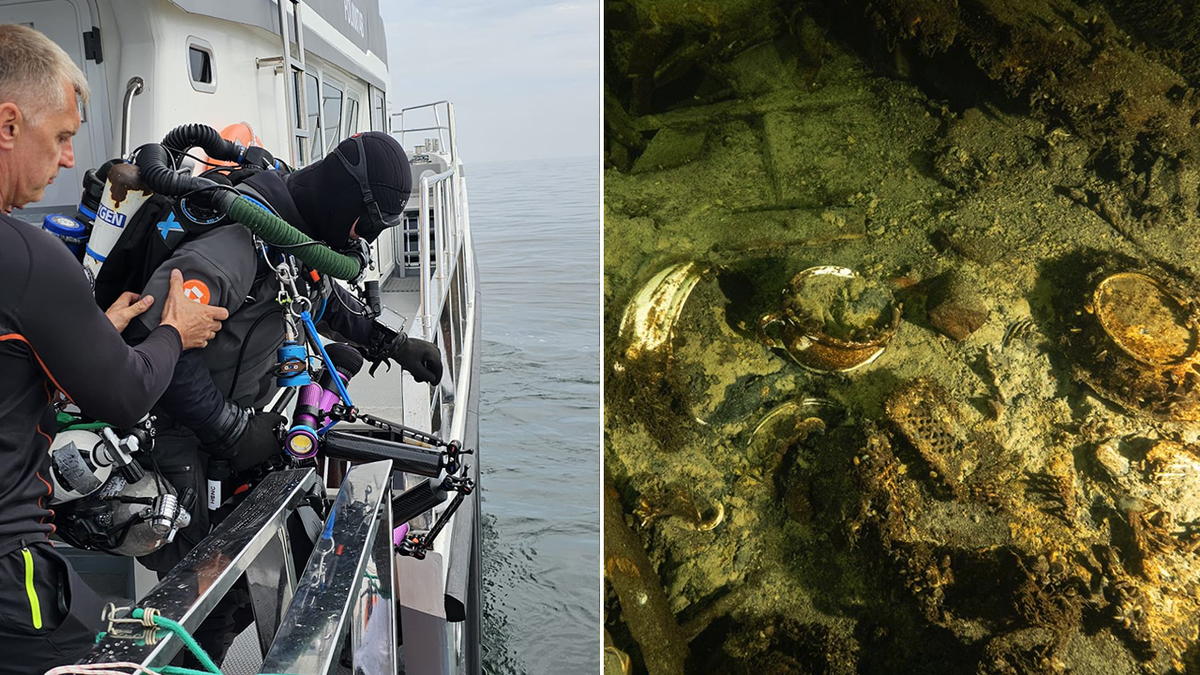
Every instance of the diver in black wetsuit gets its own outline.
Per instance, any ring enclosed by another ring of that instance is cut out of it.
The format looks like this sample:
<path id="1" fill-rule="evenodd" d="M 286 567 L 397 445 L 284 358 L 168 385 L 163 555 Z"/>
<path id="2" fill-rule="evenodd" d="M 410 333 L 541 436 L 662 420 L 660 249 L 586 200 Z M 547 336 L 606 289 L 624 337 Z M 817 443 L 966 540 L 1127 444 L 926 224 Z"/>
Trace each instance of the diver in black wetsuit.
<path id="1" fill-rule="evenodd" d="M 59 169 L 74 166 L 71 138 L 80 126 L 77 98 L 87 99 L 87 82 L 66 54 L 43 35 L 23 26 L 0 25 L 0 211 L 0 335 L 0 504 L 0 654 L 0 675 L 41 673 L 51 667 L 76 661 L 92 647 L 100 622 L 100 600 L 50 545 L 54 512 L 47 507 L 50 495 L 48 450 L 56 430 L 54 399 L 64 397 L 89 415 L 119 426 L 130 426 L 140 419 L 165 389 L 181 349 L 204 346 L 228 313 L 223 308 L 199 306 L 184 297 L 181 278 L 158 294 L 161 318 L 138 347 L 128 348 L 118 332 L 154 300 L 126 293 L 105 313 L 97 308 L 83 269 L 58 239 L 34 226 L 6 215 L 40 199 Z"/>
<path id="2" fill-rule="evenodd" d="M 168 261 L 153 276 L 142 293 L 157 294 L 166 282 L 165 267 L 182 269 L 187 287 L 205 302 L 225 307 L 231 312 L 222 332 L 206 349 L 181 357 L 170 386 L 155 408 L 158 429 L 155 456 L 160 471 L 181 493 L 190 487 L 198 496 L 207 494 L 206 470 L 214 456 L 228 459 L 235 474 L 282 452 L 276 429 L 285 419 L 271 412 L 253 412 L 270 401 L 277 388 L 273 371 L 284 336 L 284 321 L 277 297 L 281 287 L 273 269 L 255 246 L 250 232 L 241 225 L 220 226 L 180 243 Z M 398 224 L 412 187 L 408 159 L 398 141 L 381 132 L 367 132 L 343 141 L 329 156 L 289 175 L 265 169 L 240 182 L 238 188 L 274 208 L 281 217 L 310 236 L 338 250 L 373 240 L 387 227 Z M 442 373 L 442 354 L 432 343 L 387 332 L 367 316 L 354 296 L 324 277 L 317 281 L 305 270 L 298 283 L 309 288 L 313 316 L 321 332 L 360 347 L 369 360 L 393 359 L 420 382 L 438 383 Z M 204 502 L 191 509 L 192 523 L 164 548 L 139 559 L 162 576 L 210 532 L 211 518 Z M 234 600 L 226 596 L 195 635 L 218 662 L 232 638 Z M 146 334 L 156 319 L 153 308 L 131 324 L 130 334 Z"/>

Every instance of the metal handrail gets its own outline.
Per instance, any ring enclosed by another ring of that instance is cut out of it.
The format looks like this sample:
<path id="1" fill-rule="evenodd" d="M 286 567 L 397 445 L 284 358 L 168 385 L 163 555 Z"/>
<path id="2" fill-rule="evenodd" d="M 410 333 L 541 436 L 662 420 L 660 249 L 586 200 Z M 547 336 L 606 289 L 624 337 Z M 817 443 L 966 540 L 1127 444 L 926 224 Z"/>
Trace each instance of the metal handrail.
<path id="1" fill-rule="evenodd" d="M 427 340 L 432 340 L 434 335 L 430 312 L 436 298 L 440 298 L 445 291 L 443 276 L 439 273 L 449 262 L 445 257 L 439 257 L 438 266 L 439 271 L 437 289 L 433 288 L 430 283 L 431 275 L 430 251 L 432 244 L 430 236 L 430 185 L 439 186 L 455 177 L 456 172 L 453 168 L 434 176 L 423 176 L 420 181 L 418 223 L 420 274 L 420 289 L 423 337 Z M 439 240 L 443 240 L 439 224 L 441 220 L 441 210 L 440 205 L 435 198 L 434 221 L 435 235 Z"/>
<path id="2" fill-rule="evenodd" d="M 438 343 L 443 327 L 448 326 L 450 334 L 441 335 L 441 343 L 448 357 L 453 352 L 452 368 L 459 363 L 454 380 L 430 389 L 430 404 L 448 420 L 448 439 L 466 443 L 472 408 L 468 405 L 475 375 L 471 366 L 479 347 L 477 339 L 478 316 L 474 285 L 477 281 L 464 174 L 457 158 L 453 105 L 448 104 L 447 129 L 450 135 L 451 166 L 443 173 L 421 177 L 418 188 L 418 221 L 420 316 L 423 338 Z M 449 556 L 453 537 L 443 537 L 436 541 L 433 551 Z M 452 516 L 446 523 L 446 529 L 454 530 L 462 512 Z M 446 585 L 448 567 L 441 566 L 441 584 Z M 405 109 L 405 111 L 437 105 L 429 104 Z M 437 258 L 435 271 L 431 260 L 435 254 Z"/>
<path id="3" fill-rule="evenodd" d="M 144 90 L 144 80 L 138 76 L 133 76 L 127 83 L 122 106 L 122 129 L 120 157 L 127 157 L 129 152 L 129 143 L 131 132 L 131 110 L 133 97 L 138 95 Z"/>
<path id="4" fill-rule="evenodd" d="M 400 135 L 400 141 L 403 145 L 405 132 L 428 131 L 438 130 L 439 142 L 447 146 L 446 139 L 442 137 L 441 131 L 446 131 L 449 138 L 449 148 L 452 167 L 457 165 L 457 152 L 455 134 L 454 106 L 450 101 L 443 100 L 425 104 L 403 108 L 398 112 L 393 112 L 392 117 L 400 117 L 400 128 L 394 132 Z M 430 127 L 405 128 L 404 123 L 405 114 L 409 112 L 428 108 L 433 110 L 436 125 Z M 442 124 L 438 115 L 437 106 L 445 105 L 447 110 L 447 124 Z"/>

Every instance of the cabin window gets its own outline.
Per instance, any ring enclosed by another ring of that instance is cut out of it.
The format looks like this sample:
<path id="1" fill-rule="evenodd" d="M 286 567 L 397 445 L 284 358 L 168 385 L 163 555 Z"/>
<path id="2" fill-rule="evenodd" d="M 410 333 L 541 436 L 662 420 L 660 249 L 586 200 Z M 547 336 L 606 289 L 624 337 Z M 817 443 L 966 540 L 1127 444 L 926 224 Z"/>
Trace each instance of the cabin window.
<path id="1" fill-rule="evenodd" d="M 383 93 L 374 89 L 371 93 L 371 129 L 379 131 L 387 131 L 385 124 L 385 101 Z"/>
<path id="2" fill-rule="evenodd" d="M 347 95 L 346 122 L 344 127 L 346 136 L 352 135 L 358 131 L 358 117 L 360 104 L 358 94 L 349 91 Z"/>
<path id="3" fill-rule="evenodd" d="M 342 86 L 326 77 L 322 90 L 323 122 L 326 153 L 331 152 L 342 139 L 341 128 L 344 93 Z"/>
<path id="4" fill-rule="evenodd" d="M 324 144 L 322 140 L 321 110 L 318 78 L 314 75 L 308 72 L 305 76 L 306 88 L 307 126 L 312 154 L 308 161 L 314 161 L 324 155 Z"/>
<path id="5" fill-rule="evenodd" d="M 205 93 L 213 93 L 216 89 L 216 77 L 214 53 L 211 44 L 207 41 L 190 35 L 187 41 L 187 53 L 189 73 L 191 85 L 194 90 Z"/>

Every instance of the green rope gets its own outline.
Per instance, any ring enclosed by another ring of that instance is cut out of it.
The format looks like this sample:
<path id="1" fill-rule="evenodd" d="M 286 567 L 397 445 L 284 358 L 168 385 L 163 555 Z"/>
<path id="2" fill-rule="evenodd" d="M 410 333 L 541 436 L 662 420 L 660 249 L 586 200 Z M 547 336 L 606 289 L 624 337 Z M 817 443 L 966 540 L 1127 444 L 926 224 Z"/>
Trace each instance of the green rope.
<path id="1" fill-rule="evenodd" d="M 156 613 L 153 620 L 155 624 L 169 630 L 178 636 L 197 659 L 207 670 L 209 675 L 223 675 L 218 667 L 211 658 L 181 624 Z M 141 619 L 144 614 L 144 608 L 135 608 L 131 613 L 132 618 Z"/>
<path id="2" fill-rule="evenodd" d="M 164 675 L 212 675 L 204 671 L 183 667 L 168 665 L 157 670 Z"/>
<path id="3" fill-rule="evenodd" d="M 166 629 L 178 636 L 206 670 L 199 670 L 183 667 L 167 665 L 157 670 L 163 675 L 224 675 L 217 665 L 182 625 L 175 621 L 156 613 L 153 618 L 154 623 L 159 627 Z M 134 608 L 130 614 L 133 619 L 142 619 L 145 613 L 144 608 Z M 95 639 L 97 644 L 105 637 L 106 632 L 100 632 Z M 290 675 L 288 674 L 265 674 L 269 675 Z"/>

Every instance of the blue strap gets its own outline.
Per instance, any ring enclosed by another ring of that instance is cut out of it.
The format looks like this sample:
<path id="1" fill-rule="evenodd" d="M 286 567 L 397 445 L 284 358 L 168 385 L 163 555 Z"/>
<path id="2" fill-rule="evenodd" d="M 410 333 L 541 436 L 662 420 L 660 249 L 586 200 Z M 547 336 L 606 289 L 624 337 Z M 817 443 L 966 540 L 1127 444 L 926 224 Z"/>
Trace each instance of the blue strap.
<path id="1" fill-rule="evenodd" d="M 332 373 L 332 377 L 342 401 L 347 407 L 353 407 L 352 402 L 344 385 L 332 362 L 319 338 L 315 324 L 309 311 L 305 309 L 301 314 L 301 319 L 306 329 L 310 334 L 320 353 L 326 368 Z M 322 435 L 337 422 L 332 421 L 320 430 L 317 434 Z"/>

